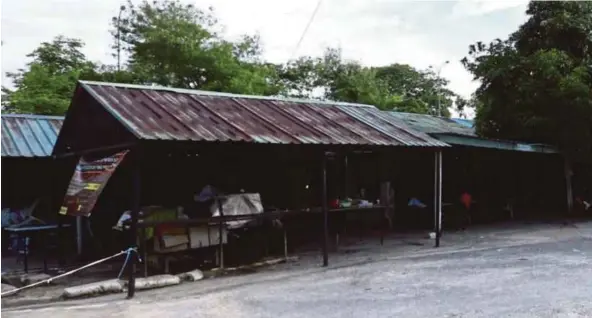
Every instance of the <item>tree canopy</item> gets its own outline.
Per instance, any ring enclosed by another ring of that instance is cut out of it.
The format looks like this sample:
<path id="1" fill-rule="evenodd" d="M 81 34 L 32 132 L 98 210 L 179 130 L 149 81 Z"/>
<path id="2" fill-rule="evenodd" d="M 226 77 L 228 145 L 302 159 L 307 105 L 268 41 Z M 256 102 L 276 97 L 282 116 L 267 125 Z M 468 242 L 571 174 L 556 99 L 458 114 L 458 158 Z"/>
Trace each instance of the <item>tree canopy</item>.
<path id="1" fill-rule="evenodd" d="M 51 42 L 45 42 L 27 56 L 33 61 L 28 63 L 25 69 L 21 69 L 14 73 L 6 74 L 13 82 L 16 89 L 10 90 L 6 88 L 2 89 L 3 98 L 2 102 L 3 110 L 9 112 L 44 114 L 63 114 L 69 106 L 75 83 L 79 78 L 83 78 L 94 72 L 95 65 L 87 61 L 81 49 L 85 44 L 80 40 L 58 36 Z"/>
<path id="2" fill-rule="evenodd" d="M 544 2 L 532 1 L 527 8 L 528 20 L 505 40 L 496 40 L 489 44 L 479 42 L 469 47 L 469 56 L 462 61 L 466 67 L 481 83 L 476 93 L 478 104 L 476 111 L 476 121 L 478 132 L 488 137 L 547 143 L 558 146 L 572 158 L 592 158 L 592 36 L 592 2 Z"/>
<path id="3" fill-rule="evenodd" d="M 299 97 L 318 97 L 332 100 L 370 104 L 376 106 L 380 109 L 448 116 L 450 115 L 449 109 L 457 95 L 444 87 L 449 83 L 445 79 L 438 77 L 432 69 L 421 71 L 405 64 L 395 64 L 379 67 L 366 67 L 355 62 L 343 60 L 339 49 L 329 48 L 322 57 L 315 58 L 309 57 L 302 57 L 279 68 L 279 75 L 287 95 Z M 441 111 L 438 110 L 438 101 L 440 97 Z"/>
<path id="4" fill-rule="evenodd" d="M 342 59 L 340 49 L 328 48 L 322 57 L 304 56 L 290 62 L 275 65 L 264 61 L 262 55 L 263 49 L 258 35 L 246 35 L 234 41 L 226 40 L 220 32 L 222 28 L 212 9 L 203 10 L 176 0 L 160 0 L 137 3 L 128 0 L 125 6 L 121 6 L 118 15 L 111 20 L 111 32 L 114 42 L 112 47 L 114 56 L 124 58 L 115 65 L 106 65 L 89 61 L 83 53 L 84 44 L 81 40 L 58 36 L 50 42 L 45 42 L 28 56 L 31 60 L 24 69 L 8 75 L 14 82 L 14 90 L 3 88 L 3 110 L 9 112 L 48 114 L 65 114 L 77 79 L 84 79 L 141 84 L 148 84 L 255 95 L 277 95 L 314 98 L 370 104 L 384 109 L 449 116 L 449 108 L 458 97 L 446 88 L 447 82 L 432 70 L 418 70 L 408 65 L 396 64 L 378 67 L 370 67 Z"/>
<path id="5" fill-rule="evenodd" d="M 219 24 L 212 12 L 201 10 L 191 5 L 185 5 L 177 1 L 143 2 L 136 7 L 130 0 L 124 10 L 122 19 L 114 18 L 112 34 L 124 44 L 123 48 L 129 55 L 128 68 L 134 73 L 139 74 L 145 81 L 167 86 L 260 95 L 278 94 L 279 88 L 273 85 L 274 81 L 275 69 L 261 62 L 261 50 L 258 36 L 244 36 L 241 40 L 234 42 L 223 39 L 216 30 Z"/>

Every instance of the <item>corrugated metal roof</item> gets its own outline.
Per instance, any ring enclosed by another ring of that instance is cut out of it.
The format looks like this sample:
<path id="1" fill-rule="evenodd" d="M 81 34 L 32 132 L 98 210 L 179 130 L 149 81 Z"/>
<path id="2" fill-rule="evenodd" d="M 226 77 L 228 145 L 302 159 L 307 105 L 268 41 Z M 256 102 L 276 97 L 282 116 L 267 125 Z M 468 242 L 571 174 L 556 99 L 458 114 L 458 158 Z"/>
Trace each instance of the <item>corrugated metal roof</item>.
<path id="1" fill-rule="evenodd" d="M 0 116 L 2 136 L 1 137 L 1 157 L 46 157 L 51 156 L 58 135 L 65 117 L 32 115 L 8 114 L 4 114 Z"/>
<path id="2" fill-rule="evenodd" d="M 412 132 L 405 124 L 369 105 L 285 99 L 279 98 L 238 95 L 169 88 L 80 81 L 80 85 L 129 130 L 141 139 L 157 140 L 228 141 L 280 144 L 322 144 L 444 147 L 446 144 L 425 134 Z"/>
<path id="3" fill-rule="evenodd" d="M 439 117 L 423 114 L 406 113 L 396 112 L 389 112 L 390 115 L 405 122 L 407 124 L 414 129 L 429 134 L 450 134 L 466 136 L 477 137 L 476 133 L 472 125 L 469 128 L 468 124 L 462 124 L 453 119 L 443 117 Z"/>
<path id="4" fill-rule="evenodd" d="M 467 128 L 469 128 L 473 129 L 474 127 L 474 120 L 458 118 L 451 118 L 452 120 L 461 125 Z"/>
<path id="5" fill-rule="evenodd" d="M 451 145 L 457 145 L 515 151 L 527 152 L 550 153 L 557 153 L 556 149 L 550 146 L 524 143 L 516 141 L 494 139 L 479 137 L 476 133 L 473 120 L 456 118 L 437 117 L 424 114 L 389 112 L 389 115 L 403 121 L 414 129 L 431 135 L 441 141 Z"/>

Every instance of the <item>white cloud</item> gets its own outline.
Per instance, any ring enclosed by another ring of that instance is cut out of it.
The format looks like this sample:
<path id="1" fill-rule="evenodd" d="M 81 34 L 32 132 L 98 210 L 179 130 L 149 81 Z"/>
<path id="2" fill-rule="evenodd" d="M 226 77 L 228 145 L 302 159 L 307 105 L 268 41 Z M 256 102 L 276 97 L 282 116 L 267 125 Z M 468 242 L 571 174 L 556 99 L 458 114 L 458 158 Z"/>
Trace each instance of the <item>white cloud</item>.
<path id="1" fill-rule="evenodd" d="M 432 1 L 338 0 L 324 0 L 316 17 L 298 51 L 298 55 L 320 55 L 327 46 L 341 46 L 345 58 L 355 60 L 367 65 L 381 65 L 395 63 L 407 63 L 422 69 L 449 59 L 451 63 L 442 70 L 442 75 L 450 80 L 450 89 L 468 98 L 477 85 L 458 61 L 466 54 L 468 45 L 479 40 L 489 41 L 495 37 L 504 37 L 515 29 L 524 19 L 525 1 Z M 117 14 L 122 0 L 26 0 L 22 1 L 4 1 L 2 9 L 2 72 L 14 71 L 26 63 L 25 55 L 33 50 L 43 41 L 50 41 L 55 35 L 62 34 L 83 39 L 86 43 L 85 53 L 91 60 L 112 63 L 111 38 L 108 32 L 111 18 Z M 316 5 L 318 0 L 252 0 L 248 1 L 226 0 L 209 0 L 195 1 L 183 0 L 206 9 L 210 4 L 225 27 L 227 37 L 234 37 L 247 33 L 259 33 L 263 41 L 266 59 L 273 62 L 284 62 L 292 56 L 297 42 Z M 3 85 L 7 83 L 3 74 Z"/>
<path id="2" fill-rule="evenodd" d="M 452 12 L 452 17 L 456 18 L 460 18 L 470 16 L 479 16 L 492 13 L 498 11 L 516 8 L 519 7 L 524 7 L 530 0 L 465 0 L 463 1 L 458 1 L 454 6 Z"/>

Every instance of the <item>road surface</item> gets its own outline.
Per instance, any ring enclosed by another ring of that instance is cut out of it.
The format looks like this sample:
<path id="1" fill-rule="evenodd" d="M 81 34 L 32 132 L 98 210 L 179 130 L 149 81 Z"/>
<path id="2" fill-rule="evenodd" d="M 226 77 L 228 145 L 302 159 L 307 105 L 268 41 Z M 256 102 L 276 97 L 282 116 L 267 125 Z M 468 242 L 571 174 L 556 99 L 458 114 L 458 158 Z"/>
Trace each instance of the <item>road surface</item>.
<path id="1" fill-rule="evenodd" d="M 311 317 L 489 317 L 592 317 L 592 241 L 588 236 L 502 248 L 497 248 L 409 258 L 385 259 L 360 265 L 271 272 L 209 280 L 170 288 L 139 293 L 134 300 L 123 300 L 122 295 L 54 304 L 42 308 L 3 310 L 2 317 L 144 317 Z"/>

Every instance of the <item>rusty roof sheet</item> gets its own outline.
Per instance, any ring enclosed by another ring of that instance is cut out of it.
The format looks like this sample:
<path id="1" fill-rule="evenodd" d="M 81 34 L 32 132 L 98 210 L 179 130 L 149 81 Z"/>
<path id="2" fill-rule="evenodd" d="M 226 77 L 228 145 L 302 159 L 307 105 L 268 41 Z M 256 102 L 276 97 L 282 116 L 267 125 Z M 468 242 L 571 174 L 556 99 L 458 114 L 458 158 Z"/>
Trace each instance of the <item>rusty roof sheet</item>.
<path id="1" fill-rule="evenodd" d="M 402 122 L 370 105 L 240 95 L 170 88 L 80 81 L 80 85 L 129 130 L 141 139 L 156 140 L 182 140 L 220 142 L 228 141 L 279 144 L 368 145 L 444 147 L 448 145 L 425 134 L 413 131 Z"/>
<path id="2" fill-rule="evenodd" d="M 1 157 L 50 157 L 52 152 L 64 119 L 64 117 L 34 115 L 4 114 L 0 118 L 2 135 L 1 138 Z"/>

